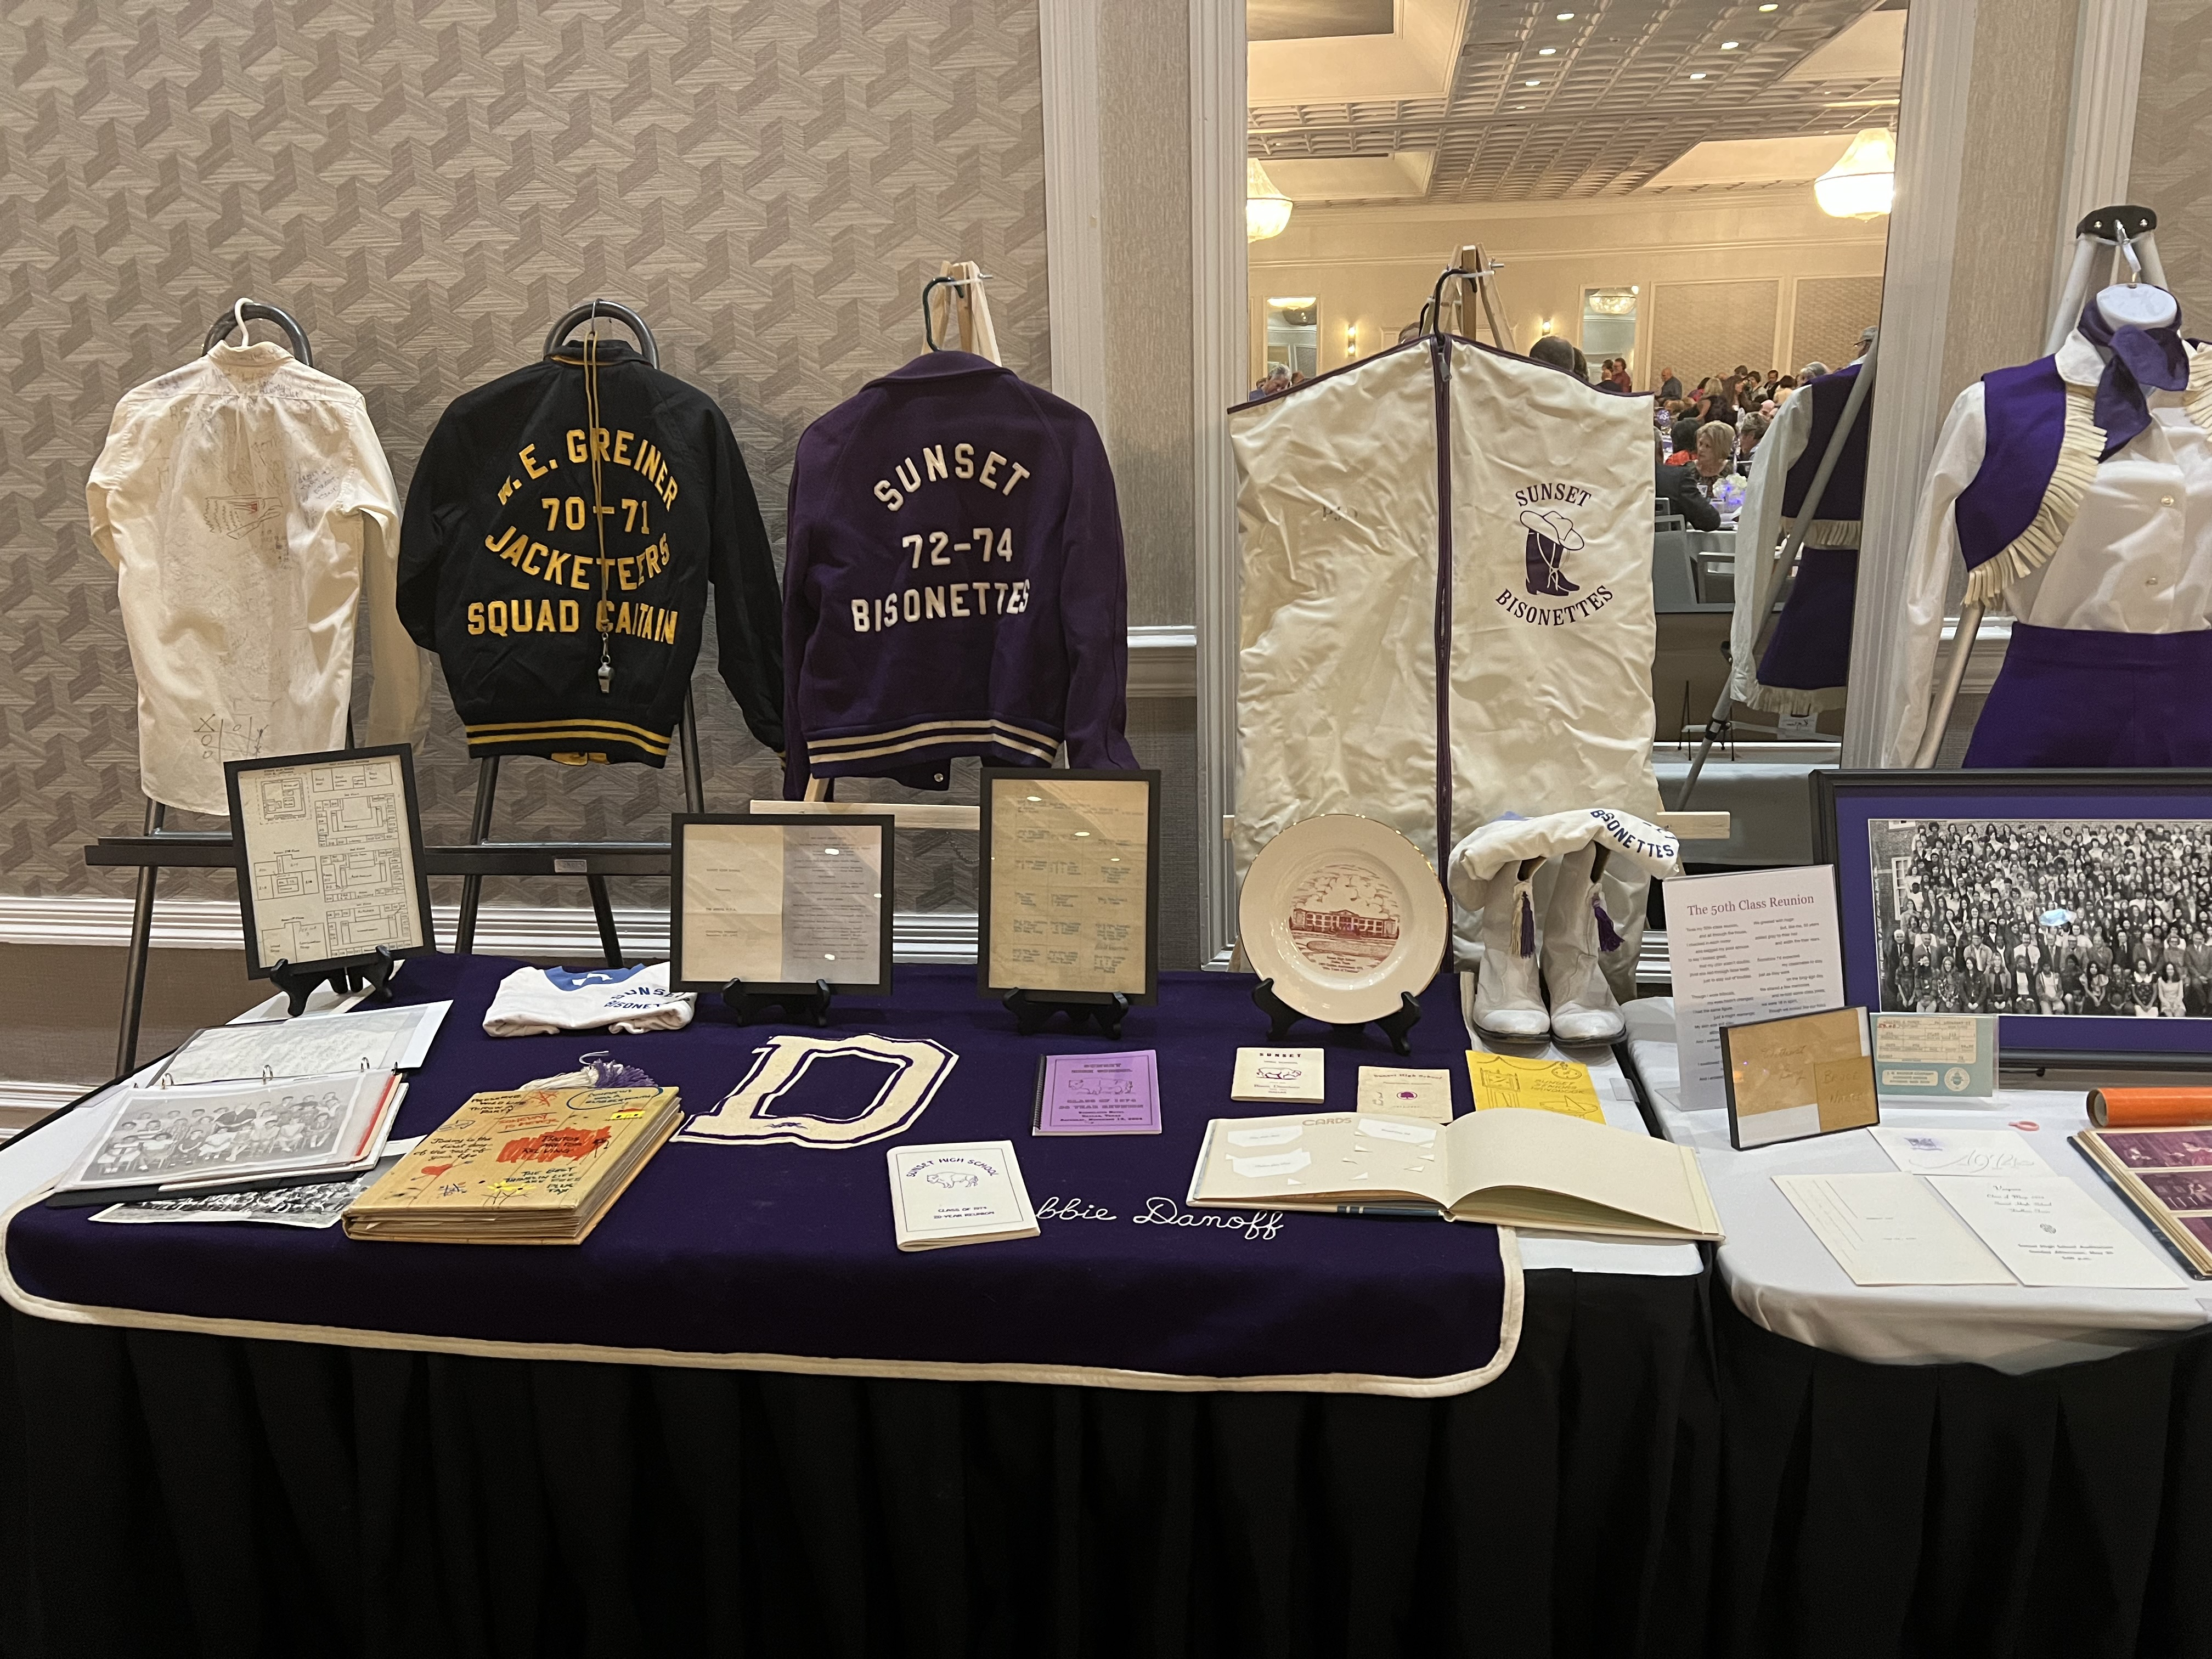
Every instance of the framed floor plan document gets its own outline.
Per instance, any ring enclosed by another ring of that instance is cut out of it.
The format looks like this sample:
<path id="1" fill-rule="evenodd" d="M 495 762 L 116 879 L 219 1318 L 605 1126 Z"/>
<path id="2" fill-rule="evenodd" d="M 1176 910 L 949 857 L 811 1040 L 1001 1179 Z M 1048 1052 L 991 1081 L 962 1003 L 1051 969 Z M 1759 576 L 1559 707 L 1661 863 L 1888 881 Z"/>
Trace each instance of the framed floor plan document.
<path id="1" fill-rule="evenodd" d="M 825 981 L 835 989 L 887 994 L 891 988 L 895 818 L 885 814 L 794 818 L 741 815 L 675 815 L 672 832 L 672 989 L 720 989 L 740 981 L 749 994 L 800 993 Z"/>
<path id="2" fill-rule="evenodd" d="M 268 978 L 281 963 L 291 971 L 356 967 L 376 962 L 380 950 L 397 958 L 434 950 L 417 797 L 410 745 L 402 745 L 225 763 L 225 774 L 237 854 L 242 926 L 249 977 Z"/>
<path id="3" fill-rule="evenodd" d="M 1159 774 L 1156 771 L 984 769 L 981 799 L 981 858 L 979 881 L 979 987 L 988 995 L 1017 991 L 1109 998 L 1118 993 L 1137 1004 L 1157 1000 L 1158 958 Z"/>

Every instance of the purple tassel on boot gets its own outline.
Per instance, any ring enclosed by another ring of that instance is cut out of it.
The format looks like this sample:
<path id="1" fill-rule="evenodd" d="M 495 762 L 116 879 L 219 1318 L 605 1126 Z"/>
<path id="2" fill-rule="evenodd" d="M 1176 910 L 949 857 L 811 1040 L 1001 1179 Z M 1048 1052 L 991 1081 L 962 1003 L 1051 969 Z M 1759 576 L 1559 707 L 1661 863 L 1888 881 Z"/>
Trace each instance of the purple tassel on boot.
<path id="1" fill-rule="evenodd" d="M 1532 899 L 1528 890 L 1524 885 L 1516 893 L 1519 924 L 1519 937 L 1518 953 L 1523 958 L 1535 955 L 1536 945 Z"/>
<path id="2" fill-rule="evenodd" d="M 1600 896 L 1593 893 L 1593 907 L 1595 917 L 1600 951 L 1610 954 L 1620 947 L 1622 941 Z"/>

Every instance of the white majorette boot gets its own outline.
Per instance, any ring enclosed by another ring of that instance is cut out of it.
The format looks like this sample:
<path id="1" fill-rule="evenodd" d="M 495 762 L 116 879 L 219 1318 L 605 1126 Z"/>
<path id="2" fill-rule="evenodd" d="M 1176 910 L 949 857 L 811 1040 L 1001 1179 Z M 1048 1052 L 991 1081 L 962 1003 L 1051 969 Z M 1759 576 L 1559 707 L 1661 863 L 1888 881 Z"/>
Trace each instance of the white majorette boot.
<path id="1" fill-rule="evenodd" d="M 1470 1017 L 1484 1032 L 1528 1038 L 1553 1035 L 1567 1042 L 1610 1040 L 1624 1029 L 1624 1019 L 1604 976 L 1604 967 L 1621 942 L 1598 902 L 1607 860 L 1623 858 L 1644 877 L 1673 874 L 1679 869 L 1679 843 L 1668 832 L 1630 814 L 1605 808 L 1588 808 L 1527 818 L 1507 815 L 1474 830 L 1453 851 L 1447 867 L 1450 889 L 1462 908 L 1481 908 L 1485 972 L 1478 985 Z M 1527 879 L 1547 857 L 1562 860 L 1543 921 L 1542 963 L 1552 1006 L 1547 1012 L 1537 1000 L 1534 977 L 1536 935 Z M 1614 878 L 1616 894 L 1632 900 L 1641 885 Z M 1493 980 L 1487 969 L 1495 956 L 1506 969 Z M 1543 1015 L 1542 1024 L 1531 1024 L 1531 1011 Z"/>
<path id="2" fill-rule="evenodd" d="M 1480 932 L 1483 951 L 1473 1006 L 1474 1023 L 1484 1032 L 1504 1038 L 1541 1039 L 1549 1030 L 1550 1019 L 1540 994 L 1534 910 L 1530 884 L 1540 857 L 1506 864 L 1484 884 Z"/>
<path id="3" fill-rule="evenodd" d="M 1611 1042 L 1625 1030 L 1625 1019 L 1604 974 L 1602 957 L 1619 949 L 1621 941 L 1602 903 L 1601 878 L 1611 848 L 1600 842 L 1568 854 L 1561 863 L 1543 922 L 1542 969 L 1550 1003 L 1550 1031 L 1560 1042 Z"/>

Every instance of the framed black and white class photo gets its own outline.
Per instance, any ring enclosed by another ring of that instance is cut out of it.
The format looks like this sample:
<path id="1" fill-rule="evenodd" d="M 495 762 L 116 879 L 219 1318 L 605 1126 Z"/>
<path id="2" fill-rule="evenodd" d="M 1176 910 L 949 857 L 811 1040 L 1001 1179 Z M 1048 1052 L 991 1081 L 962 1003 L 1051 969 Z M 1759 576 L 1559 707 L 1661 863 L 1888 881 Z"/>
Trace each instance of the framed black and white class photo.
<path id="1" fill-rule="evenodd" d="M 1152 1003 L 1158 994 L 1159 773 L 1156 771 L 986 769 L 981 772 L 978 987 L 987 995 L 1012 991 L 1127 997 L 1133 1003 Z"/>
<path id="2" fill-rule="evenodd" d="M 886 994 L 891 989 L 895 819 L 887 814 L 842 814 L 801 817 L 678 814 L 672 823 L 672 988 L 693 990 L 720 989 L 739 981 L 750 994 L 797 994 L 824 983 L 847 992 Z"/>
<path id="3" fill-rule="evenodd" d="M 380 950 L 398 958 L 434 950 L 416 787 L 410 745 L 399 745 L 225 763 L 226 787 L 237 851 L 241 917 L 248 977 L 268 978 L 280 962 L 292 971 L 358 967 L 376 962 Z"/>
<path id="4" fill-rule="evenodd" d="M 2212 1066 L 2212 770 L 1975 770 L 1814 772 L 1816 857 L 1836 869 L 1846 995 L 1877 1012 L 1981 1013 L 1997 1016 L 1999 1064 L 2153 1067 Z"/>

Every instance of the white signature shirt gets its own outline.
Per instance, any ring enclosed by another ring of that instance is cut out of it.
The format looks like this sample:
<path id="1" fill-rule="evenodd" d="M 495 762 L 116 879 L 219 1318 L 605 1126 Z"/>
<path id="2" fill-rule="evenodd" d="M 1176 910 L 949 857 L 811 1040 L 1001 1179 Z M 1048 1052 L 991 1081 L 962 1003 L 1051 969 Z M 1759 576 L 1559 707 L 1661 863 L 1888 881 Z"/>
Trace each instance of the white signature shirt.
<path id="1" fill-rule="evenodd" d="M 422 655 L 404 633 L 393 607 L 398 503 L 392 477 L 358 390 L 296 362 L 283 346 L 267 342 L 242 347 L 219 344 L 208 355 L 131 391 L 120 400 L 86 489 L 94 544 L 118 573 L 118 595 L 137 680 L 143 789 L 154 800 L 198 813 L 227 814 L 224 761 L 341 749 L 349 702 L 357 610 L 366 586 L 374 689 L 362 744 L 405 742 L 421 735 L 428 684 Z"/>

